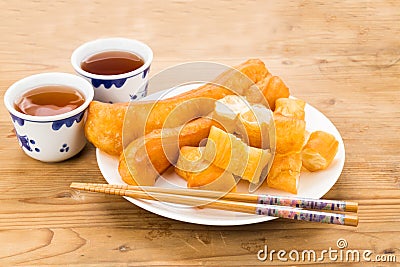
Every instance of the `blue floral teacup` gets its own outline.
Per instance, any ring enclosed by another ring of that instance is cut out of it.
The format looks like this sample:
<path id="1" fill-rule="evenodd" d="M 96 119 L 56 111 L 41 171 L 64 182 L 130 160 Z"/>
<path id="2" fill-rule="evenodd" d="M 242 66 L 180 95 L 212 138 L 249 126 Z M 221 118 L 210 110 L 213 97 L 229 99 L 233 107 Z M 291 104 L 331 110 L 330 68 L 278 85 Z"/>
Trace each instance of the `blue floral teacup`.
<path id="1" fill-rule="evenodd" d="M 71 63 L 76 72 L 91 83 L 94 89 L 94 99 L 100 101 L 109 103 L 124 102 L 128 102 L 133 100 L 137 100 L 147 95 L 147 84 L 150 67 L 153 59 L 153 53 L 150 47 L 143 43 L 136 40 L 123 38 L 105 38 L 88 42 L 78 47 L 72 54 L 71 59 Z M 89 57 L 96 54 L 108 51 L 122 51 L 134 53 L 142 58 L 144 63 L 140 68 L 126 73 L 114 75 L 104 75 L 94 74 L 86 71 L 81 68 L 81 63 Z"/>
<path id="2" fill-rule="evenodd" d="M 64 73 L 45 73 L 30 76 L 18 81 L 8 88 L 4 96 L 4 103 L 10 114 L 15 130 L 17 138 L 22 149 L 26 154 L 35 159 L 46 162 L 56 162 L 65 160 L 75 155 L 82 150 L 86 143 L 86 139 L 84 133 L 84 128 L 85 112 L 89 104 L 93 99 L 94 94 L 92 86 L 84 79 L 75 75 Z M 77 90 L 84 98 L 84 103 L 75 109 L 62 114 L 50 116 L 34 116 L 25 114 L 16 110 L 15 102 L 22 97 L 24 93 L 34 88 L 48 85 L 58 85 L 71 87 Z"/>

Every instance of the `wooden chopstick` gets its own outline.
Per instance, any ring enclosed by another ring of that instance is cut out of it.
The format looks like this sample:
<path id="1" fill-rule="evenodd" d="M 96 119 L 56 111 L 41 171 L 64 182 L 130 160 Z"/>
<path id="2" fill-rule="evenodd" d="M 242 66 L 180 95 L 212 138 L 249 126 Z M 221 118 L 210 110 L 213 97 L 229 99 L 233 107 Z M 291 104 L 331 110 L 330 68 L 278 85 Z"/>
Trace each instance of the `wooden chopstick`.
<path id="1" fill-rule="evenodd" d="M 129 190 L 139 190 L 151 193 L 161 193 L 209 198 L 225 200 L 245 202 L 257 204 L 265 204 L 279 206 L 286 206 L 296 208 L 300 208 L 312 210 L 341 211 L 342 212 L 358 212 L 358 202 L 331 200 L 294 197 L 259 194 L 232 193 L 201 190 L 177 188 L 167 188 L 147 186 L 116 185 L 108 184 L 84 183 L 73 183 L 74 185 L 85 186 L 91 186 L 122 189 Z"/>
<path id="2" fill-rule="evenodd" d="M 262 204 L 246 203 L 227 200 L 210 200 L 209 198 L 194 196 L 172 194 L 161 192 L 146 192 L 141 190 L 137 190 L 118 188 L 118 186 L 99 186 L 82 183 L 72 183 L 69 187 L 76 189 L 113 195 L 125 196 L 140 199 L 155 200 L 179 204 L 208 207 L 209 208 L 223 210 L 240 212 L 277 217 L 302 221 L 308 221 L 341 225 L 358 226 L 358 216 L 356 215 L 330 213 L 318 211 L 303 210 L 303 209 L 284 206 L 277 206 Z"/>

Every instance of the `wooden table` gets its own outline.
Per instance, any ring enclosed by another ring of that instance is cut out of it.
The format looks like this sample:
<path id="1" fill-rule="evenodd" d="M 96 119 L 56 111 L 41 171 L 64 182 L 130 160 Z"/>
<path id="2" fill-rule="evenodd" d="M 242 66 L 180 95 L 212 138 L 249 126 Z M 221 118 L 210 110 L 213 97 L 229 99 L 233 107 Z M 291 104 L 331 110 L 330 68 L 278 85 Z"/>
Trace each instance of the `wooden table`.
<path id="1" fill-rule="evenodd" d="M 0 1 L 1 22 L 0 27 L 0 87 L 2 99 L 6 89 L 15 81 L 32 74 L 52 71 L 73 72 L 70 62 L 70 55 L 75 48 L 84 42 L 101 37 L 120 36 L 139 39 L 149 44 L 154 51 L 153 74 L 171 65 L 194 60 L 208 60 L 233 65 L 250 58 L 261 58 L 272 73 L 281 77 L 289 86 L 292 94 L 307 101 L 328 116 L 341 132 L 346 148 L 346 160 L 343 172 L 337 183 L 324 197 L 331 199 L 342 199 L 358 201 L 360 222 L 357 228 L 305 223 L 279 219 L 269 222 L 237 227 L 213 227 L 184 223 L 164 218 L 141 209 L 118 197 L 74 191 L 68 188 L 71 181 L 94 182 L 105 182 L 97 166 L 94 147 L 88 144 L 78 156 L 62 163 L 48 164 L 36 161 L 26 156 L 19 147 L 6 109 L 0 104 L 1 155 L 0 191 L 0 265 L 71 265 L 135 266 L 144 265 L 220 265 L 316 264 L 312 262 L 282 262 L 278 260 L 259 262 L 256 253 L 267 244 L 269 250 L 314 250 L 318 253 L 330 247 L 338 249 L 336 243 L 339 238 L 347 239 L 349 249 L 372 250 L 375 255 L 395 255 L 400 263 L 400 141 L 399 137 L 400 123 L 400 4 L 396 1 L 302 1 L 188 1 L 95 1 L 88 3 L 77 1 Z M 325 263 L 335 264 L 326 257 Z M 386 266 L 388 262 L 374 265 Z"/>

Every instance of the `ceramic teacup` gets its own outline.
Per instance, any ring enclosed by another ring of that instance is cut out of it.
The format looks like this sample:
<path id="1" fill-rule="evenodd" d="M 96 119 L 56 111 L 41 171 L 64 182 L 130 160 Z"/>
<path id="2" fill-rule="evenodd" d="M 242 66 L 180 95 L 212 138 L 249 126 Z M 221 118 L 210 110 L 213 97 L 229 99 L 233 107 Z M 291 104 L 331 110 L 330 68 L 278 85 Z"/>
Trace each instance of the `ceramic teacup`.
<path id="1" fill-rule="evenodd" d="M 15 130 L 17 138 L 22 149 L 26 154 L 35 159 L 46 162 L 56 162 L 65 160 L 75 155 L 82 150 L 86 143 L 86 139 L 84 133 L 84 128 L 85 112 L 94 95 L 92 86 L 84 79 L 76 75 L 64 73 L 45 73 L 30 76 L 18 81 L 9 87 L 4 96 L 4 103 L 10 114 Z M 48 85 L 58 85 L 71 87 L 77 90 L 84 98 L 84 103 L 75 109 L 65 113 L 51 116 L 34 116 L 25 114 L 16 110 L 15 103 L 26 92 L 34 88 Z"/>
<path id="2" fill-rule="evenodd" d="M 75 49 L 71 57 L 71 63 L 76 72 L 91 83 L 94 89 L 94 99 L 100 101 L 109 103 L 124 102 L 128 102 L 133 100 L 137 100 L 147 95 L 147 87 L 148 75 L 153 58 L 153 53 L 150 47 L 139 41 L 131 39 L 121 38 L 105 38 L 88 42 Z M 84 60 L 93 55 L 108 51 L 122 51 L 134 53 L 142 58 L 144 63 L 141 67 L 133 71 L 121 74 L 111 75 L 101 75 L 88 72 L 82 69 L 81 64 Z"/>

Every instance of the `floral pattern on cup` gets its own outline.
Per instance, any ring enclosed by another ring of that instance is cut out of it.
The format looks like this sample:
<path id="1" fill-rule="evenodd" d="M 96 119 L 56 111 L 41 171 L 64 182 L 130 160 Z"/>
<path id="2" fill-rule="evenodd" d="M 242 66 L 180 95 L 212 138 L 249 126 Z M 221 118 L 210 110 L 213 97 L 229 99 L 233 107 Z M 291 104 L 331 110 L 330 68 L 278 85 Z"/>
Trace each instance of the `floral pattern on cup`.
<path id="1" fill-rule="evenodd" d="M 145 79 L 147 75 L 150 70 L 150 67 L 144 70 L 142 75 L 142 79 Z"/>
<path id="2" fill-rule="evenodd" d="M 83 111 L 75 115 L 65 119 L 54 121 L 52 124 L 52 129 L 56 131 L 57 131 L 64 125 L 69 128 L 70 127 L 76 122 L 79 123 L 82 119 L 84 115 L 85 111 Z"/>
<path id="3" fill-rule="evenodd" d="M 85 111 L 83 111 L 75 115 L 65 119 L 54 121 L 52 124 L 52 128 L 54 131 L 58 131 L 64 125 L 66 125 L 66 127 L 71 127 L 74 123 L 75 122 L 79 123 L 83 118 L 85 113 Z M 10 113 L 11 116 L 13 121 L 17 123 L 21 126 L 24 126 L 25 122 L 25 120 L 14 115 Z M 46 122 L 41 122 L 44 123 L 48 123 Z"/>
<path id="4" fill-rule="evenodd" d="M 129 94 L 131 102 L 132 101 L 137 100 L 137 99 L 145 97 L 147 94 L 147 88 L 146 86 L 146 90 L 141 92 L 139 92 L 136 94 Z"/>
<path id="5" fill-rule="evenodd" d="M 103 88 L 110 89 L 113 85 L 117 88 L 121 88 L 125 83 L 127 79 L 127 78 L 116 79 L 112 80 L 107 80 L 97 79 L 91 78 L 91 82 L 94 88 L 98 88 L 102 85 L 105 87 Z"/>
<path id="6" fill-rule="evenodd" d="M 23 126 L 25 122 L 24 119 L 20 118 L 16 116 L 11 113 L 9 113 L 13 121 L 13 122 L 17 122 L 20 126 Z"/>
<path id="7" fill-rule="evenodd" d="M 65 142 L 60 149 L 59 151 L 62 152 L 68 152 L 69 151 L 69 147 Z"/>
<path id="8" fill-rule="evenodd" d="M 40 152 L 40 149 L 37 147 L 32 147 L 37 144 L 36 143 L 35 140 L 31 139 L 26 135 L 20 135 L 16 132 L 17 137 L 19 141 L 21 147 L 26 149 L 27 150 L 31 152 L 35 151 L 36 152 Z"/>

